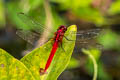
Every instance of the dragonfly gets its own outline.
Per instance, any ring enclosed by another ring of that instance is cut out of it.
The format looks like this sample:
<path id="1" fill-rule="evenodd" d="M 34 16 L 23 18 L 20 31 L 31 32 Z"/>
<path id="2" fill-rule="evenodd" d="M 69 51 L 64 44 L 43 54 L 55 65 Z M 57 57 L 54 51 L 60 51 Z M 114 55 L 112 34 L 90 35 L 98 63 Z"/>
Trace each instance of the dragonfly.
<path id="1" fill-rule="evenodd" d="M 66 33 L 67 27 L 63 26 L 60 26 L 57 31 L 56 33 L 55 31 L 55 37 L 53 38 L 54 40 L 53 46 L 50 54 L 46 64 L 45 69 L 40 69 L 40 73 L 42 74 L 46 73 L 47 70 L 50 65 L 56 51 L 60 42 L 61 45 L 62 43 L 62 42 L 64 35 L 65 31 Z M 42 71 L 43 70 L 45 71 Z"/>
<path id="2" fill-rule="evenodd" d="M 49 57 L 47 61 L 44 69 L 40 68 L 40 74 L 44 74 L 48 71 L 47 70 L 49 67 L 55 54 L 57 49 L 60 44 L 62 44 L 63 37 L 64 38 L 66 38 L 68 41 L 69 39 L 67 39 L 67 37 L 64 36 L 65 31 L 66 33 L 67 27 L 63 25 L 61 26 L 60 26 L 57 30 L 54 35 L 55 35 L 53 39 L 54 43 L 53 44 L 52 49 L 50 53 Z M 85 44 L 87 43 L 87 40 L 91 40 L 91 38 L 95 38 L 99 33 L 101 30 L 102 29 L 92 29 L 90 30 L 89 30 L 77 32 L 77 41 L 82 44 L 82 43 Z M 35 40 L 36 41 L 39 39 L 40 35 L 39 36 L 40 32 L 32 30 L 30 31 L 28 31 L 19 30 L 16 32 L 18 35 L 19 36 L 25 40 L 26 40 L 31 44 L 35 44 Z M 31 26 L 32 24 L 33 28 L 37 28 L 37 27 L 42 25 L 40 24 L 39 24 L 33 20 L 28 17 L 28 16 L 23 13 L 19 13 L 19 16 L 23 16 L 20 18 L 25 21 L 22 22 L 24 22 L 28 25 Z M 40 30 L 39 28 L 38 30 Z M 30 25 L 29 24 L 30 22 Z M 26 34 L 27 33 L 29 34 Z"/>

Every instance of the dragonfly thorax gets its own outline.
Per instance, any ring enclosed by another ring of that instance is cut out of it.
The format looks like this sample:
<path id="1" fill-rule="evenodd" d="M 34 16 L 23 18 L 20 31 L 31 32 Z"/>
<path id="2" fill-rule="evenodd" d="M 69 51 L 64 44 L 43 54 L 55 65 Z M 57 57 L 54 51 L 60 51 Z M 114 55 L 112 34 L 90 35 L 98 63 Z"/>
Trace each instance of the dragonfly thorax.
<path id="1" fill-rule="evenodd" d="M 62 25 L 63 26 L 60 26 L 55 34 L 54 40 L 58 42 L 62 42 L 63 37 L 65 32 L 67 29 L 67 27 L 66 27 Z"/>
<path id="2" fill-rule="evenodd" d="M 61 25 L 58 29 L 58 31 L 61 30 L 65 32 L 67 29 L 67 27 L 63 25 Z"/>

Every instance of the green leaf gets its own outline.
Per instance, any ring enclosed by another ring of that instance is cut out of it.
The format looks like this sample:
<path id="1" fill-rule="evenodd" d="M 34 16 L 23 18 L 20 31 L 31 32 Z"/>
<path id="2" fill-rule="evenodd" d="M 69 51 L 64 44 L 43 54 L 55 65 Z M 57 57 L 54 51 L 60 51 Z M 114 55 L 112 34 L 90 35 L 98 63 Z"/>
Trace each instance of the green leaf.
<path id="1" fill-rule="evenodd" d="M 23 63 L 21 63 L 21 62 L 10 55 L 5 51 L 1 49 L 0 50 L 0 80 L 35 80 L 30 71 L 25 67 Z"/>
<path id="2" fill-rule="evenodd" d="M 47 71 L 47 74 L 41 75 L 41 77 L 39 71 L 41 67 L 42 68 L 44 69 L 45 67 L 45 65 L 50 54 L 52 48 L 53 40 L 51 40 L 42 46 L 34 50 L 21 59 L 21 60 L 30 70 L 36 79 L 37 80 L 56 80 L 60 74 L 64 71 L 68 64 L 70 60 L 75 44 L 76 37 L 75 33 L 76 35 L 76 30 L 77 30 L 75 25 L 71 25 L 67 30 L 65 34 L 65 35 L 69 40 L 73 40 L 74 41 L 69 41 L 64 38 L 63 39 L 62 45 L 64 49 L 64 51 L 59 45 L 59 47 L 56 52 L 51 64 Z"/>

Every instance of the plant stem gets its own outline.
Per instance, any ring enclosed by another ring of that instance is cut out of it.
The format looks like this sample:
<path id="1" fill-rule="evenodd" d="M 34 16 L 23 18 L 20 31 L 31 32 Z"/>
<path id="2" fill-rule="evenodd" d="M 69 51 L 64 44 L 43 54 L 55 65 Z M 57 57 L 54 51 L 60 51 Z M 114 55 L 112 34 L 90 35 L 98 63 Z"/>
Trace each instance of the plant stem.
<path id="1" fill-rule="evenodd" d="M 83 52 L 89 56 L 93 63 L 94 67 L 94 71 L 93 80 L 97 80 L 97 63 L 94 57 L 89 50 L 82 49 Z"/>

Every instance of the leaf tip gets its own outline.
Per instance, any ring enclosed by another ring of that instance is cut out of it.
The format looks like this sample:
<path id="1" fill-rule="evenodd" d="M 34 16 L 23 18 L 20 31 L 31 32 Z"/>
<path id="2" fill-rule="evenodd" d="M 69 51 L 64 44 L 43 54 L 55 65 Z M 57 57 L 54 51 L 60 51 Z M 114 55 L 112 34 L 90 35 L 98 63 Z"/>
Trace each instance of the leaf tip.
<path id="1" fill-rule="evenodd" d="M 75 25 L 71 25 L 69 28 L 73 31 L 77 31 L 77 26 Z"/>

